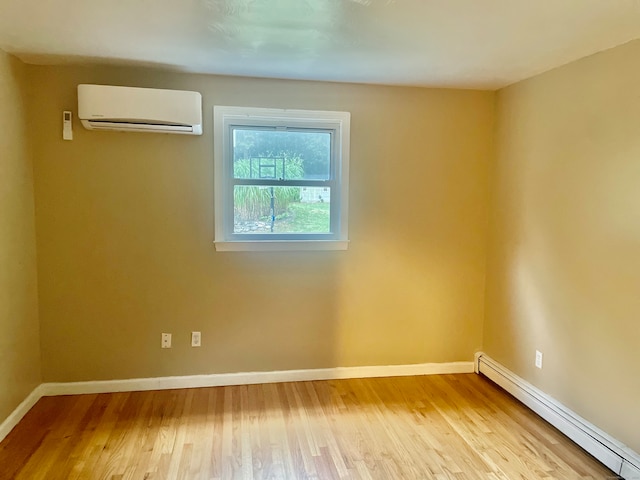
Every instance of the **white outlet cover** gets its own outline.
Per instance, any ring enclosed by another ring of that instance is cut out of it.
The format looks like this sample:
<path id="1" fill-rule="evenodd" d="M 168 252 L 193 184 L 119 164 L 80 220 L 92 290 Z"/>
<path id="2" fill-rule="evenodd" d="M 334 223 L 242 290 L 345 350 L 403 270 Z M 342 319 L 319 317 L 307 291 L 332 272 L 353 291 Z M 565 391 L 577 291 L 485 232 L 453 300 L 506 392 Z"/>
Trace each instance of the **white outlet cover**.
<path id="1" fill-rule="evenodd" d="M 191 346 L 194 347 L 200 347 L 201 345 L 201 332 L 194 331 L 192 332 L 191 333 Z"/>
<path id="2" fill-rule="evenodd" d="M 536 349 L 535 365 L 537 368 L 542 369 L 543 359 L 543 353 L 537 350 Z"/>
<path id="3" fill-rule="evenodd" d="M 171 348 L 172 338 L 172 334 L 170 333 L 162 333 L 161 342 L 161 347 L 164 348 Z"/>

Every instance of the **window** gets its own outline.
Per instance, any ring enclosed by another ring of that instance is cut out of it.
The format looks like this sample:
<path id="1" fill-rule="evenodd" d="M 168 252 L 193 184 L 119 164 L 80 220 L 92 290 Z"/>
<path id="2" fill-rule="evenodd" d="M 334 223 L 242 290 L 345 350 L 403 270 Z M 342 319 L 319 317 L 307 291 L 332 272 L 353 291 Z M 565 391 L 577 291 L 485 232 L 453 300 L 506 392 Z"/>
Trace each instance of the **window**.
<path id="1" fill-rule="evenodd" d="M 347 248 L 348 174 L 350 119 L 349 112 L 293 110 L 214 106 L 215 205 L 215 248 L 221 251 L 254 250 L 341 250 Z"/>

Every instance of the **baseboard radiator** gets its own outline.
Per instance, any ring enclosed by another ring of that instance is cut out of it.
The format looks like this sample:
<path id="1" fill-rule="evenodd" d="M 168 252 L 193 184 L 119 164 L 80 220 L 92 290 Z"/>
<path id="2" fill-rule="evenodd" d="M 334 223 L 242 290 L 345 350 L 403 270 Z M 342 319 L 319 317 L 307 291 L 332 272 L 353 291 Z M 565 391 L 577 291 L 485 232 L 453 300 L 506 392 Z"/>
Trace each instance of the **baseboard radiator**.
<path id="1" fill-rule="evenodd" d="M 640 455 L 630 449 L 606 433 L 596 427 L 551 397 L 516 375 L 484 353 L 479 353 L 476 357 L 476 371 L 501 387 L 563 433 L 573 441 L 617 474 L 626 480 L 640 480 Z"/>

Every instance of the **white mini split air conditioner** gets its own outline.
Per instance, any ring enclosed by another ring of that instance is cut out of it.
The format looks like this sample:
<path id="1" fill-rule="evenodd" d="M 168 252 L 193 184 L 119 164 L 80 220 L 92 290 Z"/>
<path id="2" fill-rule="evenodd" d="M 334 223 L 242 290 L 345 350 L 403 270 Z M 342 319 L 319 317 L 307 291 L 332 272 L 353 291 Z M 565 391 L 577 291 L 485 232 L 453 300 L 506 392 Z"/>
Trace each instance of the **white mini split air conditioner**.
<path id="1" fill-rule="evenodd" d="M 81 84 L 78 88 L 78 116 L 85 128 L 92 130 L 111 130 L 202 135 L 202 98 L 199 92 L 129 87 Z"/>

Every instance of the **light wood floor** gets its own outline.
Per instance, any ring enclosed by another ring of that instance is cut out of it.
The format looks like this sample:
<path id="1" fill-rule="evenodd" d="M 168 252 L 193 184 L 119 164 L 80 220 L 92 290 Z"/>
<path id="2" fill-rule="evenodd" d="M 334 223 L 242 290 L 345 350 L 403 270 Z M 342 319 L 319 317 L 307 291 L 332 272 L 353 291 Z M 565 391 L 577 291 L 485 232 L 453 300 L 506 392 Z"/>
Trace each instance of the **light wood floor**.
<path id="1" fill-rule="evenodd" d="M 54 397 L 43 398 L 0 445 L 0 478 L 37 479 L 317 479 L 504 479 L 604 479 L 617 477 L 489 381 L 475 375 L 450 375 L 289 383 L 179 390 Z"/>

